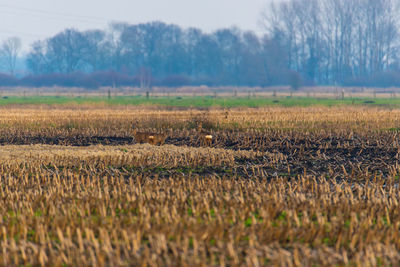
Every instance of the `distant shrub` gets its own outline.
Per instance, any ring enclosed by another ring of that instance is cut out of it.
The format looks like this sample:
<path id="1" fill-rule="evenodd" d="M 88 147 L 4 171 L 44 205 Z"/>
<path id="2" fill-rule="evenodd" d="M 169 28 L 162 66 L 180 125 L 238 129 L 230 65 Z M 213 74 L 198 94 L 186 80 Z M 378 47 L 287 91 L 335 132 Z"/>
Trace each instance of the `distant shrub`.
<path id="1" fill-rule="evenodd" d="M 355 86 L 378 87 L 396 87 L 400 86 L 400 72 L 396 71 L 383 71 L 370 76 L 362 76 L 350 78 L 344 81 L 343 85 L 348 86 Z"/>
<path id="2" fill-rule="evenodd" d="M 112 71 L 98 71 L 88 75 L 100 85 L 103 86 L 138 86 L 140 85 L 140 81 L 139 77 L 129 75 Z"/>
<path id="3" fill-rule="evenodd" d="M 289 73 L 289 84 L 292 90 L 296 91 L 299 90 L 302 85 L 302 79 L 299 73 L 295 72 L 296 71 L 292 71 L 290 72 Z"/>
<path id="4" fill-rule="evenodd" d="M 34 87 L 53 86 L 74 87 L 78 87 L 95 88 L 99 86 L 99 84 L 89 76 L 86 74 L 77 72 L 79 73 L 63 74 L 57 73 L 37 75 L 30 75 L 23 78 L 20 82 L 22 85 Z"/>
<path id="5" fill-rule="evenodd" d="M 13 86 L 18 85 L 18 79 L 13 76 L 1 73 L 0 74 L 0 86 Z"/>
<path id="6" fill-rule="evenodd" d="M 399 86 L 400 84 L 400 72 L 392 71 L 387 71 L 385 72 L 381 72 L 374 75 L 370 77 L 370 82 L 369 82 L 371 86 L 388 87 L 395 86 Z"/>
<path id="7" fill-rule="evenodd" d="M 21 79 L 19 83 L 26 86 L 36 87 L 49 86 L 77 87 L 81 87 L 91 89 L 95 89 L 101 86 L 136 86 L 140 83 L 137 77 L 136 77 L 110 71 L 104 71 L 102 72 L 96 72 L 89 74 L 79 72 L 68 74 L 63 74 L 57 73 L 37 75 L 30 75 L 25 77 Z"/>
<path id="8" fill-rule="evenodd" d="M 170 87 L 175 87 L 179 86 L 190 85 L 191 83 L 191 79 L 188 77 L 184 75 L 171 75 L 169 76 L 168 76 L 162 80 L 161 79 L 160 85 Z"/>

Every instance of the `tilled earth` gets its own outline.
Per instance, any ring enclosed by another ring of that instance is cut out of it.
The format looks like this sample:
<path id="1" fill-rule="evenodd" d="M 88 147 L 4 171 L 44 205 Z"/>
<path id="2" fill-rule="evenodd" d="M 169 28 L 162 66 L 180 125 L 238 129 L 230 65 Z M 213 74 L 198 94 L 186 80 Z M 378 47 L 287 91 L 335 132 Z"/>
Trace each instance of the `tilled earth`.
<path id="1" fill-rule="evenodd" d="M 400 138 L 396 132 L 388 131 L 384 132 L 332 134 L 328 137 L 322 137 L 318 134 L 297 132 L 289 132 L 283 135 L 279 132 L 256 132 L 250 133 L 237 131 L 225 132 L 213 132 L 215 137 L 211 146 L 217 148 L 223 148 L 233 150 L 248 150 L 281 154 L 284 158 L 274 164 L 262 157 L 254 159 L 238 159 L 234 174 L 244 174 L 257 176 L 254 169 L 261 170 L 269 177 L 283 176 L 294 177 L 304 174 L 339 179 L 351 177 L 358 180 L 368 176 L 381 175 L 385 176 L 396 173 L 399 167 Z M 129 136 L 87 136 L 83 135 L 57 136 L 58 137 L 35 135 L 31 136 L 3 136 L 0 140 L 1 145 L 16 145 L 39 144 L 77 146 L 103 145 L 118 146 L 135 144 L 135 140 Z M 200 140 L 194 131 L 180 131 L 176 130 L 167 138 L 166 143 L 178 146 L 187 146 L 200 147 Z M 201 174 L 210 173 L 220 173 L 225 174 L 225 170 L 217 168 L 201 169 Z"/>

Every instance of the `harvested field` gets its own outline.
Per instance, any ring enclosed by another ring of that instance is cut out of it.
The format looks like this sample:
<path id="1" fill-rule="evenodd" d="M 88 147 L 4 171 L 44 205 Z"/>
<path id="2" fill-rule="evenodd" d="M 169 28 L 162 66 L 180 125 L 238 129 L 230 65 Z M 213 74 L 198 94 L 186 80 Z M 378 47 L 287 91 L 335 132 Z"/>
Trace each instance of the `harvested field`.
<path id="1" fill-rule="evenodd" d="M 399 151 L 400 111 L 385 109 L 340 107 L 190 110 L 124 107 L 74 106 L 45 106 L 41 108 L 19 107 L 0 110 L 0 244 L 0 265 L 96 266 L 126 265 L 171 266 L 201 265 L 206 266 L 257 266 L 264 265 L 299 266 L 356 265 L 363 266 L 396 265 L 400 263 Z M 142 130 L 169 133 L 165 146 L 137 145 L 133 138 L 132 122 Z M 201 147 L 196 127 L 199 122 L 213 135 L 212 147 Z"/>

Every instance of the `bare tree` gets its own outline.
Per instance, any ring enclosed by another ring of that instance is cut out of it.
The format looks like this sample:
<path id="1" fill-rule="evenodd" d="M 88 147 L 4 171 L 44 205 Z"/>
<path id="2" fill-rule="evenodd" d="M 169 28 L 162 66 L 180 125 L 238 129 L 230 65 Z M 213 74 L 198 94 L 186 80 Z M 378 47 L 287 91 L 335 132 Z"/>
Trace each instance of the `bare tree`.
<path id="1" fill-rule="evenodd" d="M 3 42 L 0 48 L 0 58 L 2 59 L 3 63 L 3 64 L 7 70 L 11 75 L 14 75 L 17 59 L 19 54 L 21 50 L 21 40 L 17 37 L 11 37 Z"/>

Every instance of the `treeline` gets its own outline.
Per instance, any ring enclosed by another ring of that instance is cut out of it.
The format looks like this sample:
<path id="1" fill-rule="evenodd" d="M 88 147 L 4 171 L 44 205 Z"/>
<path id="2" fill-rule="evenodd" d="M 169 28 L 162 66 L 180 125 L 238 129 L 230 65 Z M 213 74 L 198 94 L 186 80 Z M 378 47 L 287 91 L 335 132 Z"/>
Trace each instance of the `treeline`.
<path id="1" fill-rule="evenodd" d="M 272 4 L 269 9 L 264 12 L 263 21 L 268 30 L 268 34 L 276 41 L 283 50 L 283 55 L 286 59 L 286 66 L 291 69 L 301 74 L 304 79 L 314 81 L 319 84 L 327 84 L 400 86 L 399 35 L 399 0 L 287 0 L 282 2 Z"/>
<path id="2" fill-rule="evenodd" d="M 290 85 L 297 89 L 301 84 L 383 86 L 400 86 L 399 33 L 399 12 L 397 0 L 287 0 L 271 4 L 265 11 L 262 18 L 266 31 L 262 37 L 250 31 L 242 31 L 236 28 L 218 30 L 212 33 L 205 33 L 195 28 L 184 29 L 178 26 L 157 22 L 133 25 L 121 23 L 114 23 L 106 30 L 79 31 L 74 29 L 67 29 L 48 39 L 35 42 L 27 56 L 26 62 L 30 75 L 19 79 L 4 75 L 0 77 L 0 85 L 5 83 L 32 86 L 49 86 L 53 85 L 90 87 L 127 85 L 146 87 L 154 86 L 209 85 L 261 86 L 278 85 Z M 10 55 L 10 67 L 15 66 L 15 56 Z M 8 44 L 8 51 L 12 51 L 15 41 Z"/>
<path id="3" fill-rule="evenodd" d="M 209 34 L 195 28 L 183 29 L 176 25 L 167 24 L 160 22 L 153 22 L 143 24 L 133 25 L 118 23 L 111 25 L 108 31 L 97 30 L 81 31 L 73 29 L 67 29 L 48 39 L 35 42 L 26 58 L 26 64 L 31 75 L 20 79 L 4 76 L 0 80 L 0 84 L 15 84 L 37 86 L 59 85 L 66 86 L 78 85 L 85 86 L 89 84 L 93 87 L 112 84 L 148 87 L 155 85 L 166 86 L 195 85 L 230 85 L 263 86 L 279 84 L 285 84 L 294 79 L 299 80 L 298 75 L 286 67 L 284 58 L 279 56 L 283 51 L 275 41 L 270 39 L 266 35 L 261 38 L 251 31 L 244 32 L 236 28 L 222 29 Z M 9 73 L 13 74 L 15 67 L 15 53 L 11 54 L 17 44 L 14 40 L 8 40 L 4 55 L 10 54 L 5 58 L 14 59 L 14 63 L 7 64 L 10 69 Z"/>
<path id="4" fill-rule="evenodd" d="M 113 24 L 109 31 L 94 30 L 82 32 L 71 29 L 66 30 L 47 40 L 34 43 L 27 59 L 27 66 L 33 75 L 47 75 L 55 73 L 60 74 L 106 72 L 110 71 L 134 77 L 141 84 L 180 85 L 184 84 L 225 85 L 262 85 L 283 84 L 288 82 L 292 74 L 287 68 L 284 58 L 279 56 L 283 51 L 275 41 L 265 37 L 261 38 L 252 32 L 243 32 L 238 29 L 222 29 L 210 34 L 204 33 L 200 30 L 195 28 L 183 29 L 175 25 L 170 25 L 160 22 L 154 22 L 143 24 L 134 25 L 122 24 Z"/>

